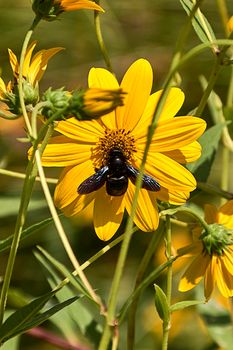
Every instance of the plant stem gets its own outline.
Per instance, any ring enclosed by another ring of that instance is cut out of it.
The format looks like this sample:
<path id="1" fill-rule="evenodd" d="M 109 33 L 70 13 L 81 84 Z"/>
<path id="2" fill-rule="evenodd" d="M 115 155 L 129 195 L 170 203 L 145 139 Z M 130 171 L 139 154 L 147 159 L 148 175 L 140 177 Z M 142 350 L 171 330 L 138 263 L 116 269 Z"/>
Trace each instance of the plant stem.
<path id="1" fill-rule="evenodd" d="M 36 16 L 30 28 L 25 37 L 22 48 L 20 57 L 19 70 L 18 88 L 19 90 L 19 98 L 20 104 L 22 111 L 23 116 L 29 135 L 31 135 L 32 131 L 31 125 L 28 116 L 26 108 L 24 99 L 23 86 L 23 68 L 25 57 L 26 52 L 28 45 L 29 42 L 34 30 L 39 22 L 41 18 Z"/>
<path id="2" fill-rule="evenodd" d="M 98 43 L 104 60 L 109 71 L 113 73 L 113 70 L 109 55 L 108 54 L 103 38 L 100 23 L 100 15 L 99 11 L 94 11 L 94 18 L 96 34 Z M 96 0 L 96 3 L 98 4 L 101 2 L 98 0 Z"/>
<path id="3" fill-rule="evenodd" d="M 172 256 L 172 249 L 171 230 L 171 226 L 170 217 L 166 215 L 166 255 L 168 263 L 171 260 Z M 168 264 L 167 275 L 167 282 L 166 293 L 168 306 L 170 307 L 171 303 L 172 287 L 172 264 L 170 264 L 169 266 Z M 167 321 L 163 323 L 163 333 L 162 346 L 162 350 L 167 350 L 168 346 L 168 341 L 170 326 L 170 316 Z"/>
<path id="4" fill-rule="evenodd" d="M 37 167 L 35 161 L 34 163 L 34 158 L 36 150 L 38 143 L 35 143 L 32 158 L 29 160 L 26 172 L 22 193 L 19 210 L 15 227 L 12 243 L 9 255 L 5 274 L 1 292 L 0 315 L 0 325 L 3 323 L 4 313 L 6 305 L 8 292 L 14 265 L 17 252 L 20 240 L 21 235 L 26 218 L 27 210 L 31 196 L 37 173 Z M 40 151 L 43 152 L 44 148 L 47 143 L 50 136 L 50 129 L 48 129 L 47 133 L 44 139 L 40 148 Z"/>
<path id="5" fill-rule="evenodd" d="M 0 174 L 16 178 L 21 179 L 25 179 L 26 175 L 23 173 L 12 171 L 5 169 L 1 169 L 0 167 Z M 56 184 L 58 180 L 54 178 L 46 178 L 47 183 L 49 183 Z M 37 176 L 36 179 L 36 181 L 40 181 L 40 177 Z"/>
<path id="6" fill-rule="evenodd" d="M 55 226 L 66 252 L 70 260 L 81 279 L 86 288 L 90 295 L 96 303 L 100 305 L 102 311 L 104 310 L 104 306 L 101 302 L 100 298 L 96 294 L 90 284 L 88 280 L 80 267 L 80 265 L 74 254 L 60 220 L 53 202 L 46 180 L 43 168 L 41 162 L 40 155 L 38 151 L 35 152 L 36 160 L 39 174 L 41 181 L 41 183 L 47 203 L 54 221 Z"/>
<path id="7" fill-rule="evenodd" d="M 138 289 L 137 288 L 140 284 L 150 261 L 153 256 L 160 241 L 163 231 L 164 224 L 160 225 L 159 229 L 152 234 L 152 237 L 149 245 L 142 259 L 138 269 L 135 285 L 134 290 Z M 133 350 L 134 348 L 135 330 L 135 324 L 137 305 L 140 297 L 140 293 L 134 300 L 131 305 L 129 312 L 128 321 L 128 335 L 127 339 L 128 343 L 128 350 Z"/>

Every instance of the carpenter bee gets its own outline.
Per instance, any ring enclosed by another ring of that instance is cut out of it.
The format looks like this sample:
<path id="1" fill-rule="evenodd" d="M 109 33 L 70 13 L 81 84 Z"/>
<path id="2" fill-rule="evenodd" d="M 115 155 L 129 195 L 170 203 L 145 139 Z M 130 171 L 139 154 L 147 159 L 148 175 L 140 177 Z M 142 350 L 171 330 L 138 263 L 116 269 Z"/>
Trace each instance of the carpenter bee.
<path id="1" fill-rule="evenodd" d="M 87 194 L 97 190 L 103 186 L 106 182 L 106 190 L 109 196 L 120 196 L 124 194 L 127 190 L 128 186 L 128 178 L 135 184 L 137 176 L 139 175 L 139 171 L 127 162 L 121 150 L 114 147 L 110 152 L 107 164 L 98 170 L 96 172 L 81 183 L 78 188 L 78 194 Z M 142 178 L 142 187 L 150 191 L 159 191 L 160 187 L 159 183 L 149 175 L 144 174 Z"/>

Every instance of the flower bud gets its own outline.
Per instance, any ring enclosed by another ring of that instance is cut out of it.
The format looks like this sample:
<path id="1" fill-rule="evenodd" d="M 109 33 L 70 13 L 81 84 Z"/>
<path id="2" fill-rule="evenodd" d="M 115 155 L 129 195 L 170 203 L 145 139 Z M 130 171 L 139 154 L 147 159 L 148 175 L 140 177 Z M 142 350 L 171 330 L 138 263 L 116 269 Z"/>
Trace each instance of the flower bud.
<path id="1" fill-rule="evenodd" d="M 25 105 L 34 105 L 38 102 L 39 98 L 39 93 L 38 84 L 34 87 L 31 83 L 26 80 L 23 80 L 23 93 L 24 97 Z"/>
<path id="2" fill-rule="evenodd" d="M 120 88 L 114 90 L 95 88 L 91 88 L 84 91 L 79 91 L 73 94 L 73 97 L 71 102 L 72 112 L 75 116 L 79 119 L 85 120 L 98 118 L 112 111 L 117 107 L 123 105 L 123 101 L 125 93 Z"/>
<path id="3" fill-rule="evenodd" d="M 48 102 L 48 106 L 44 107 L 42 110 L 42 115 L 47 118 L 49 118 L 57 114 L 57 119 L 55 120 L 59 120 L 65 118 L 69 113 L 69 103 L 71 96 L 71 94 L 67 91 L 66 91 L 62 88 L 56 90 L 52 90 L 50 87 L 43 95 L 42 97 L 42 101 L 46 101 Z"/>

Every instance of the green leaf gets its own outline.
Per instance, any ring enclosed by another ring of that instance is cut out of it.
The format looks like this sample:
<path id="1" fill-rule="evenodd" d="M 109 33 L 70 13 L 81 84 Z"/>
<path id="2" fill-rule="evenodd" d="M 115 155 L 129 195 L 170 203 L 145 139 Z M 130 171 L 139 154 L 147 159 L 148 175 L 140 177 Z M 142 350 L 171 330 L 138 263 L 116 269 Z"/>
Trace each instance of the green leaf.
<path id="1" fill-rule="evenodd" d="M 198 309 L 201 315 L 204 320 L 208 330 L 211 337 L 219 346 L 225 350 L 232 350 L 233 338 L 233 328 L 230 314 L 227 310 L 223 308 L 212 299 L 208 304 L 198 306 Z"/>
<path id="2" fill-rule="evenodd" d="M 89 340 L 93 345 L 94 343 L 97 349 L 100 339 L 102 333 L 102 329 L 101 325 L 97 323 L 95 313 L 93 308 L 96 304 L 89 305 L 87 300 L 80 298 L 72 307 L 68 307 L 64 309 L 57 314 L 50 318 L 50 320 L 63 334 L 67 339 L 78 339 L 83 336 Z M 48 282 L 52 288 L 54 288 L 61 283 L 61 279 L 59 278 L 57 273 L 54 268 L 50 263 L 43 255 L 38 252 L 34 252 L 35 256 L 42 264 L 46 269 L 48 273 Z M 61 288 L 56 295 L 56 298 L 61 302 L 73 296 L 73 291 L 69 283 Z M 91 305 L 92 309 L 93 310 L 89 310 Z"/>
<path id="3" fill-rule="evenodd" d="M 55 314 L 59 311 L 76 301 L 79 297 L 77 296 L 69 299 L 61 303 L 59 303 L 49 309 L 33 318 L 30 321 L 23 324 L 18 328 L 10 334 L 10 338 L 11 338 L 39 325 L 50 318 L 51 316 Z M 7 336 L 3 338 L 3 342 L 9 339 L 9 335 L 7 338 Z"/>
<path id="4" fill-rule="evenodd" d="M 199 140 L 200 143 L 202 147 L 202 154 L 200 158 L 195 162 L 191 164 L 188 164 L 187 167 L 194 175 L 197 180 L 201 182 L 205 182 L 208 178 L 215 156 L 222 133 L 223 128 L 227 125 L 224 123 L 213 126 L 213 127 L 210 128 L 203 134 Z"/>
<path id="5" fill-rule="evenodd" d="M 53 218 L 48 218 L 35 224 L 23 230 L 22 232 L 20 241 L 28 237 L 37 231 L 45 227 L 52 222 L 53 222 Z M 12 235 L 7 238 L 8 239 L 2 240 L 0 242 L 0 252 L 4 251 L 10 248 L 13 239 L 13 235 Z"/>
<path id="6" fill-rule="evenodd" d="M 158 285 L 154 284 L 155 292 L 155 304 L 158 314 L 162 321 L 166 324 L 168 324 L 170 317 L 169 304 L 168 306 L 167 298 L 165 294 L 161 288 Z"/>
<path id="7" fill-rule="evenodd" d="M 15 312 L 10 316 L 7 319 L 0 328 L 0 343 L 4 342 L 5 339 L 8 339 L 12 337 L 12 334 L 16 334 L 19 329 L 28 321 L 32 319 L 44 306 L 48 301 L 58 290 L 58 289 L 49 292 L 42 296 L 33 300 L 32 302 L 21 308 Z"/>
<path id="8" fill-rule="evenodd" d="M 91 298 L 85 287 L 78 278 L 79 277 L 76 277 L 61 263 L 49 254 L 46 250 L 41 247 L 37 246 L 37 247 L 50 264 L 52 264 L 64 277 L 68 279 L 73 286 L 80 292 L 81 292 L 89 298 Z"/>
<path id="9" fill-rule="evenodd" d="M 192 300 L 188 301 L 188 300 L 186 301 L 178 302 L 170 306 L 170 311 L 173 312 L 180 310 L 181 310 L 188 307 L 197 305 L 205 303 L 205 301 Z"/>
<path id="10" fill-rule="evenodd" d="M 207 19 L 204 15 L 199 8 L 198 8 L 193 18 L 192 19 L 192 24 L 195 31 L 199 38 L 203 43 L 212 42 L 216 41 L 216 38 L 213 30 L 210 24 Z M 180 0 L 180 2 L 189 17 L 190 15 L 192 10 L 194 6 L 195 5 L 193 1 L 189 0 Z M 218 47 L 214 44 L 213 43 L 213 47 L 215 51 L 217 51 Z"/>

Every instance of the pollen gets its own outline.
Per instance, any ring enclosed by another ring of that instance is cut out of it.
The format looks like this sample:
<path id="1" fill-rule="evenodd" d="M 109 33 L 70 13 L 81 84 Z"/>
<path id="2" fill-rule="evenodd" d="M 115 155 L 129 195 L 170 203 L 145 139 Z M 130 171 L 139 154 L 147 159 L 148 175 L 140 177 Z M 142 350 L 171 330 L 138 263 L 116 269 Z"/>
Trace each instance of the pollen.
<path id="1" fill-rule="evenodd" d="M 126 131 L 125 129 L 119 129 L 113 130 L 109 129 L 105 129 L 105 133 L 103 137 L 100 138 L 96 146 L 93 150 L 93 160 L 97 168 L 106 165 L 108 160 L 110 151 L 113 149 L 117 149 L 121 150 L 126 160 L 129 161 L 133 159 L 133 155 L 136 151 L 135 142 L 134 138 L 130 131 Z"/>

